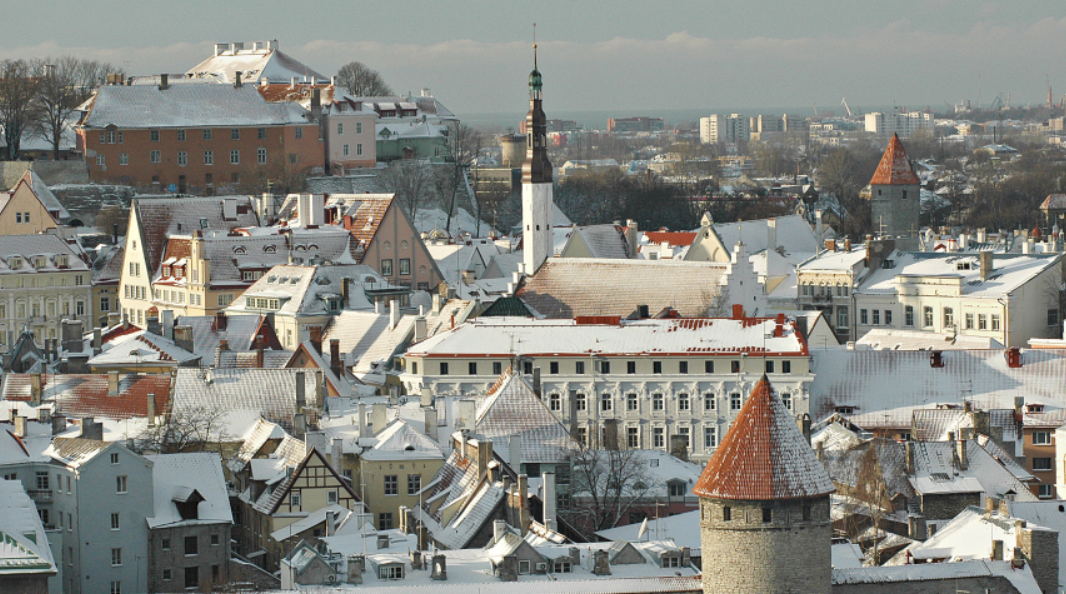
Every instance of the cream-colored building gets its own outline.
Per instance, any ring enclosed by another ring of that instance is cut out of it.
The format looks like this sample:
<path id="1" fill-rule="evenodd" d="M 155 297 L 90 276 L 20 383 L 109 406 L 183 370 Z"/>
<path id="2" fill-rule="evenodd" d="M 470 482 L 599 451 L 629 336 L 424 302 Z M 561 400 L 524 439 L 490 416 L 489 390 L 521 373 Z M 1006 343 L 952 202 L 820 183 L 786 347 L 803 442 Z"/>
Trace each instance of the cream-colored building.
<path id="1" fill-rule="evenodd" d="M 80 319 L 88 329 L 93 327 L 92 312 L 92 271 L 77 248 L 53 234 L 36 234 L 32 235 L 0 235 L 0 338 L 6 351 L 24 328 L 31 329 L 38 344 L 47 339 L 59 338 L 62 319 Z"/>
<path id="2" fill-rule="evenodd" d="M 419 507 L 421 490 L 431 482 L 445 460 L 440 448 L 427 437 L 402 420 L 397 420 L 376 435 L 376 443 L 359 455 L 353 478 L 353 487 L 372 514 L 377 528 L 383 530 L 399 527 L 399 510 L 401 506 L 411 509 Z"/>
<path id="3" fill-rule="evenodd" d="M 0 193 L 0 235 L 18 235 L 40 233 L 57 228 L 61 221 L 70 216 L 39 177 L 31 170 L 27 170 L 11 190 Z"/>

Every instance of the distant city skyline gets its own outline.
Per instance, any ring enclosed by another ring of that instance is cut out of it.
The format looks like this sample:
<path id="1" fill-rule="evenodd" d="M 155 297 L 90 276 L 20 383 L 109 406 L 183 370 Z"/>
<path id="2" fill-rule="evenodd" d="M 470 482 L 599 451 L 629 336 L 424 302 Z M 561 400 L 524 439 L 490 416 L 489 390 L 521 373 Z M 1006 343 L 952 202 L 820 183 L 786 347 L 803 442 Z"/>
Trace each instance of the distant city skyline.
<path id="1" fill-rule="evenodd" d="M 853 105 L 898 105 L 940 111 L 961 100 L 988 106 L 997 95 L 1010 96 L 1012 105 L 1045 103 L 1048 74 L 1057 103 L 1066 90 L 1066 74 L 1051 70 L 1051 58 L 1066 39 L 1066 4 L 1045 0 L 1020 3 L 949 0 L 909 0 L 860 6 L 844 0 L 826 0 L 813 6 L 769 0 L 722 5 L 695 0 L 656 2 L 494 2 L 490 0 L 420 3 L 404 6 L 329 0 L 308 5 L 271 0 L 244 2 L 98 0 L 87 5 L 45 0 L 7 5 L 7 22 L 26 24 L 8 29 L 0 43 L 0 58 L 28 58 L 67 54 L 109 61 L 133 74 L 185 71 L 210 54 L 215 42 L 277 39 L 282 50 L 327 76 L 352 59 L 378 70 L 398 94 L 427 87 L 458 115 L 525 113 L 525 79 L 532 64 L 531 27 L 537 21 L 547 111 L 614 111 L 620 116 L 731 105 L 752 109 L 785 106 L 840 110 L 841 97 Z"/>

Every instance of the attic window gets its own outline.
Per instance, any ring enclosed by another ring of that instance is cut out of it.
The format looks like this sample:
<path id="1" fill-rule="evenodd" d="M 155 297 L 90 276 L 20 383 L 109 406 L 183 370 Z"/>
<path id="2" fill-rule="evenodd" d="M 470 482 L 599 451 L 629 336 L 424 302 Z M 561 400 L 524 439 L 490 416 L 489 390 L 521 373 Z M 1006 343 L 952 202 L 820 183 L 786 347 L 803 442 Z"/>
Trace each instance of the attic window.
<path id="1" fill-rule="evenodd" d="M 854 414 L 855 410 L 853 406 L 838 406 L 834 409 L 837 414 Z"/>
<path id="2" fill-rule="evenodd" d="M 16 270 L 20 269 L 22 265 L 22 261 L 21 257 L 12 257 L 9 262 L 9 266 L 12 270 Z"/>
<path id="3" fill-rule="evenodd" d="M 886 259 L 882 264 L 882 268 L 885 269 L 893 269 L 894 267 L 894 260 Z"/>
<path id="4" fill-rule="evenodd" d="M 263 249 L 265 253 L 276 253 L 277 249 L 275 245 L 268 245 L 263 247 Z"/>
<path id="5" fill-rule="evenodd" d="M 939 482 L 946 482 L 952 479 L 945 473 L 931 473 L 930 475 L 933 480 Z"/>
<path id="6" fill-rule="evenodd" d="M 234 254 L 241 255 L 243 255 L 247 253 L 246 249 L 242 246 L 238 246 L 234 248 Z"/>
<path id="7" fill-rule="evenodd" d="M 206 218 L 201 218 L 199 222 L 200 222 L 200 228 L 203 229 L 207 229 L 208 225 L 208 219 Z"/>

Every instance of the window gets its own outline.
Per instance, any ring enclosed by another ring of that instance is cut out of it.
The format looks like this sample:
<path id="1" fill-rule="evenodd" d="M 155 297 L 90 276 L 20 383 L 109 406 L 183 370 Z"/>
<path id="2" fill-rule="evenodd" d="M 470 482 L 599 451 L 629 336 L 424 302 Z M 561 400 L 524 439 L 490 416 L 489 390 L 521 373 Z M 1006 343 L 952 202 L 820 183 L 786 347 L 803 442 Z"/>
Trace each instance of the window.
<path id="1" fill-rule="evenodd" d="M 553 563 L 553 573 L 572 573 L 572 561 L 556 560 Z"/>
<path id="2" fill-rule="evenodd" d="M 357 122 L 355 123 L 356 127 L 355 133 L 357 134 L 361 134 L 362 132 L 362 122 Z"/>
<path id="3" fill-rule="evenodd" d="M 766 362 L 765 360 L 765 373 L 769 374 L 774 373 L 775 367 L 775 362 L 771 360 L 767 360 Z"/>
<path id="4" fill-rule="evenodd" d="M 653 430 L 653 440 L 652 447 L 657 448 L 665 448 L 665 429 L 662 427 L 654 427 Z"/>
<path id="5" fill-rule="evenodd" d="M 860 324 L 864 325 L 868 325 L 868 310 L 864 308 L 865 309 L 860 309 Z"/>
<path id="6" fill-rule="evenodd" d="M 197 536 L 188 536 L 184 538 L 184 554 L 188 556 L 198 555 L 198 541 Z"/>
<path id="7" fill-rule="evenodd" d="M 613 410 L 613 401 L 612 397 L 610 393 L 605 392 L 601 396 L 600 403 L 600 407 L 601 411 L 609 411 Z"/>
<path id="8" fill-rule="evenodd" d="M 119 165 L 123 166 L 128 165 L 128 154 L 126 153 L 121 153 L 119 156 Z"/>
<path id="9" fill-rule="evenodd" d="M 639 427 L 627 427 L 626 432 L 626 447 L 633 449 L 639 448 L 640 444 L 639 439 Z"/>
<path id="10" fill-rule="evenodd" d="M 586 398 L 585 394 L 581 393 L 577 393 L 575 396 L 575 409 L 578 411 L 585 411 L 587 407 L 586 402 Z"/>
<path id="11" fill-rule="evenodd" d="M 391 276 L 393 273 L 393 259 L 381 259 L 380 271 L 383 276 Z"/>
<path id="12" fill-rule="evenodd" d="M 210 129 L 203 129 L 202 134 L 203 141 L 204 140 L 211 140 L 212 138 L 212 130 Z"/>
<path id="13" fill-rule="evenodd" d="M 363 144 L 361 143 L 357 143 L 356 148 L 356 155 L 359 156 L 363 155 Z"/>
<path id="14" fill-rule="evenodd" d="M 731 507 L 729 506 L 723 506 L 723 521 L 731 521 Z"/>
<path id="15" fill-rule="evenodd" d="M 210 544 L 213 546 L 218 546 L 220 543 L 220 538 L 219 534 L 214 533 L 210 535 Z"/>
<path id="16" fill-rule="evenodd" d="M 213 150 L 208 150 L 203 152 L 204 165 L 213 165 Z"/>
<path id="17" fill-rule="evenodd" d="M 891 325 L 892 323 L 892 310 L 885 310 L 884 313 L 884 321 L 885 325 Z"/>
<path id="18" fill-rule="evenodd" d="M 116 493 L 123 494 L 128 492 L 128 483 L 126 475 L 116 476 Z"/>
<path id="19" fill-rule="evenodd" d="M 1058 309 L 1049 309 L 1047 312 L 1047 325 L 1052 326 L 1056 326 L 1059 322 L 1059 313 Z"/>
<path id="20" fill-rule="evenodd" d="M 122 566 L 122 548 L 111 548 L 111 566 Z"/>
<path id="21" fill-rule="evenodd" d="M 557 393 L 552 393 L 549 397 L 549 409 L 553 411 L 561 411 L 561 395 Z"/>
<path id="22" fill-rule="evenodd" d="M 875 325 L 880 325 L 880 310 L 876 309 L 872 310 L 872 324 Z"/>
<path id="23" fill-rule="evenodd" d="M 399 580 L 403 579 L 404 567 L 400 565 L 383 565 L 379 567 L 379 579 L 386 580 Z"/>
<path id="24" fill-rule="evenodd" d="M 336 504 L 338 500 L 338 493 L 335 491 L 328 491 L 327 494 L 327 504 Z"/>
<path id="25" fill-rule="evenodd" d="M 493 375 L 498 376 L 502 374 L 502 362 L 497 361 L 492 363 Z M 417 367 L 414 372 L 417 373 Z"/>
<path id="26" fill-rule="evenodd" d="M 449 367 L 448 362 L 440 362 L 440 370 L 439 374 L 442 375 L 448 375 L 449 373 Z"/>
<path id="27" fill-rule="evenodd" d="M 730 411 L 738 411 L 741 409 L 742 401 L 741 393 L 735 392 L 730 395 Z"/>
<path id="28" fill-rule="evenodd" d="M 708 374 L 713 374 L 714 372 L 714 361 L 710 360 L 706 360 L 705 363 L 705 373 Z"/>
<path id="29" fill-rule="evenodd" d="M 177 130 L 177 140 L 180 141 L 185 141 L 186 139 L 186 130 L 182 129 L 181 130 Z"/>
<path id="30" fill-rule="evenodd" d="M 409 258 L 402 258 L 398 260 L 399 266 L 399 275 L 411 275 L 411 262 Z"/>
<path id="31" fill-rule="evenodd" d="M 1046 484 L 1042 484 L 1038 486 L 1038 497 L 1043 498 L 1051 498 L 1055 497 L 1054 485 Z"/>
<path id="32" fill-rule="evenodd" d="M 384 478 L 384 495 L 398 495 L 398 475 L 385 475 Z"/>
<path id="33" fill-rule="evenodd" d="M 585 361 L 576 361 L 575 364 L 575 374 L 582 375 L 585 373 Z"/>
<path id="34" fill-rule="evenodd" d="M 1000 330 L 1000 314 L 991 314 L 991 330 L 996 331 Z"/>
<path id="35" fill-rule="evenodd" d="M 953 326 L 954 320 L 953 309 L 949 307 L 945 307 L 943 310 L 943 323 L 944 327 Z"/>
<path id="36" fill-rule="evenodd" d="M 904 325 L 910 327 L 914 326 L 914 310 L 913 306 L 905 306 L 905 316 Z"/>
<path id="37" fill-rule="evenodd" d="M 393 528 L 393 513 L 378 513 L 378 530 L 388 530 Z"/>
<path id="38" fill-rule="evenodd" d="M 610 361 L 600 361 L 600 373 L 605 375 L 610 373 Z"/>
<path id="39" fill-rule="evenodd" d="M 104 154 L 98 154 L 96 158 L 96 162 L 98 166 L 105 166 L 105 162 L 106 162 Z"/>
<path id="40" fill-rule="evenodd" d="M 257 139 L 265 139 L 266 137 L 266 129 L 264 128 L 258 128 L 257 131 Z"/>
<path id="41" fill-rule="evenodd" d="M 199 587 L 198 565 L 184 568 L 184 587 L 187 589 Z"/>
<path id="42" fill-rule="evenodd" d="M 688 361 L 679 361 L 678 366 L 678 374 L 688 374 Z"/>
<path id="43" fill-rule="evenodd" d="M 1052 462 L 1052 458 L 1048 457 L 1034 457 L 1032 460 L 1032 471 L 1050 471 L 1053 469 Z"/>
<path id="44" fill-rule="evenodd" d="M 219 307 L 225 307 L 231 304 L 233 300 L 233 294 L 220 294 L 217 298 L 217 302 Z"/>
<path id="45" fill-rule="evenodd" d="M 679 497 L 684 497 L 686 493 L 686 483 L 680 482 L 674 482 L 668 484 L 668 494 L 670 498 Z"/>
<path id="46" fill-rule="evenodd" d="M 473 376 L 477 375 L 477 363 L 475 362 L 469 362 L 468 365 L 468 375 L 472 375 Z"/>
<path id="47" fill-rule="evenodd" d="M 177 164 L 180 166 L 188 166 L 188 153 L 185 151 L 179 151 L 177 154 Z"/>
<path id="48" fill-rule="evenodd" d="M 978 330 L 987 330 L 987 314 L 978 314 Z"/>
<path id="49" fill-rule="evenodd" d="M 716 410 L 716 394 L 712 392 L 708 392 L 704 394 L 704 410 L 709 411 Z"/>
<path id="50" fill-rule="evenodd" d="M 257 164 L 267 164 L 267 150 L 264 148 L 257 148 Z"/>
<path id="51" fill-rule="evenodd" d="M 290 164 L 296 164 L 298 159 L 297 154 L 293 153 L 289 153 L 288 156 L 288 160 Z"/>
<path id="52" fill-rule="evenodd" d="M 162 538 L 164 539 L 161 539 L 161 546 L 162 550 L 170 550 L 170 539 L 166 538 Z"/>
<path id="53" fill-rule="evenodd" d="M 923 327 L 932 327 L 934 318 L 933 317 L 933 308 L 930 306 L 924 306 L 923 309 Z"/>
<path id="54" fill-rule="evenodd" d="M 162 580 L 167 581 L 171 581 L 172 579 L 172 570 L 168 569 L 164 569 L 163 571 L 162 569 Z"/>
<path id="55" fill-rule="evenodd" d="M 653 364 L 653 374 L 661 374 L 662 372 L 662 362 L 660 361 L 654 361 Z"/>
<path id="56" fill-rule="evenodd" d="M 635 374 L 636 372 L 636 362 L 634 361 L 627 361 L 627 374 Z"/>
<path id="57" fill-rule="evenodd" d="M 731 373 L 740 373 L 741 369 L 741 362 L 738 360 L 734 360 L 732 361 L 731 362 Z"/>
<path id="58" fill-rule="evenodd" d="M 339 135 L 343 135 L 344 131 L 343 124 L 343 122 L 338 122 L 336 127 L 338 136 Z"/>
<path id="59" fill-rule="evenodd" d="M 120 530 L 120 515 L 117 513 L 111 513 L 111 530 Z"/>
<path id="60" fill-rule="evenodd" d="M 342 147 L 342 152 L 343 156 L 349 156 L 349 145 L 345 143 Z"/>
<path id="61" fill-rule="evenodd" d="M 772 508 L 762 508 L 762 523 L 772 523 Z"/>
<path id="62" fill-rule="evenodd" d="M 122 594 L 121 585 L 121 581 L 110 581 L 110 589 L 109 594 Z"/>
<path id="63" fill-rule="evenodd" d="M 690 410 L 690 401 L 688 393 L 679 393 L 677 401 L 677 407 L 679 411 L 686 411 Z"/>
<path id="64" fill-rule="evenodd" d="M 792 395 L 789 393 L 782 393 L 781 398 L 783 404 L 787 410 L 792 411 Z"/>
<path id="65" fill-rule="evenodd" d="M 653 411 L 665 411 L 665 401 L 663 393 L 654 393 L 653 396 Z"/>
<path id="66" fill-rule="evenodd" d="M 161 163 L 161 150 L 150 150 L 150 162 L 154 164 Z"/>
<path id="67" fill-rule="evenodd" d="M 964 325 L 965 329 L 974 329 L 974 313 L 966 313 L 964 316 Z"/>
<path id="68" fill-rule="evenodd" d="M 150 140 L 153 142 L 158 142 L 160 138 L 158 130 L 151 130 L 150 133 Z"/>
<path id="69" fill-rule="evenodd" d="M 1051 436 L 1051 432 L 1045 431 L 1038 431 L 1032 433 L 1032 445 L 1048 445 L 1052 443 Z"/>
<path id="70" fill-rule="evenodd" d="M 240 150 L 230 150 L 230 164 L 236 165 L 240 163 Z"/>
<path id="71" fill-rule="evenodd" d="M 240 138 L 240 129 L 238 128 L 234 128 L 232 129 L 231 130 L 231 140 L 239 140 Z"/>
<path id="72" fill-rule="evenodd" d="M 290 506 L 298 508 L 301 507 L 302 500 L 301 493 L 297 492 L 291 492 L 290 495 Z"/>
<path id="73" fill-rule="evenodd" d="M 407 495 L 416 495 L 421 489 L 421 474 L 409 474 L 407 477 Z"/>
<path id="74" fill-rule="evenodd" d="M 119 454 L 117 453 L 111 453 L 110 456 L 110 463 L 113 464 L 118 464 L 119 462 Z"/>

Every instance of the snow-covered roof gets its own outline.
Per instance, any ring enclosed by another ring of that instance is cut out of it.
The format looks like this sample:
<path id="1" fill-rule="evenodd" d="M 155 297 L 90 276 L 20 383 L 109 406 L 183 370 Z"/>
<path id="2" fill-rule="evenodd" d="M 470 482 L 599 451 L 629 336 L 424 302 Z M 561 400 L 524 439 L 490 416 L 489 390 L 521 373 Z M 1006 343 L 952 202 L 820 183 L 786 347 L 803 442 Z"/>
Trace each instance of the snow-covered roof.
<path id="1" fill-rule="evenodd" d="M 150 529 L 180 525 L 219 523 L 230 524 L 233 520 L 220 455 L 204 452 L 155 455 L 145 456 L 153 464 L 154 516 L 147 520 Z M 204 499 L 197 505 L 197 518 L 184 519 L 174 503 L 188 501 L 193 489 Z"/>
<path id="2" fill-rule="evenodd" d="M 436 443 L 403 420 L 399 419 L 394 421 L 376 436 L 376 443 L 361 454 L 362 458 L 369 461 L 392 461 L 438 459 L 443 459 L 444 455 Z"/>
<path id="3" fill-rule="evenodd" d="M 41 374 L 41 401 L 48 408 L 71 417 L 89 416 L 123 421 L 136 417 L 146 418 L 148 394 L 154 394 L 157 414 L 161 415 L 166 411 L 170 391 L 171 379 L 169 375 L 119 373 L 117 379 L 117 385 L 114 394 L 109 393 L 110 376 L 106 374 Z M 14 402 L 30 403 L 35 379 L 32 374 L 6 374 L 3 379 L 2 401 L 5 407 Z"/>
<path id="4" fill-rule="evenodd" d="M 521 460 L 511 460 L 509 456 L 510 450 L 501 448 L 499 452 L 512 467 L 518 468 L 519 463 L 545 463 L 560 462 L 566 459 L 570 450 L 577 447 L 568 430 L 535 393 L 526 379 L 508 369 L 484 397 L 479 398 L 475 424 L 475 432 L 500 444 L 500 439 L 519 439 L 521 443 Z"/>
<path id="5" fill-rule="evenodd" d="M 873 270 L 854 292 L 867 295 L 883 294 L 892 295 L 899 293 L 900 278 L 913 282 L 925 279 L 957 279 L 960 294 L 967 297 L 996 299 L 1005 297 L 1041 273 L 1058 264 L 1062 254 L 993 254 L 992 271 L 984 281 L 981 277 L 981 269 L 978 254 L 967 253 L 917 252 L 904 252 L 896 250 L 887 258 L 893 265 Z"/>
<path id="6" fill-rule="evenodd" d="M 791 416 L 764 376 L 755 387 L 718 447 L 693 490 L 698 496 L 722 499 L 762 500 L 814 497 L 833 493 L 834 487 L 822 463 L 816 456 Z"/>
<path id="7" fill-rule="evenodd" d="M 42 522 L 38 515 L 36 505 L 23 489 L 22 484 L 17 481 L 0 479 L 0 580 L 12 579 L 8 584 L 19 584 L 18 578 L 36 574 L 56 575 L 57 569 Z"/>
<path id="8" fill-rule="evenodd" d="M 866 249 L 864 245 L 855 246 L 849 251 L 842 250 L 836 251 L 822 251 L 815 257 L 800 264 L 799 268 L 804 272 L 851 272 L 856 271 L 856 267 L 866 259 Z"/>
<path id="9" fill-rule="evenodd" d="M 774 218 L 776 247 L 782 247 L 787 254 L 816 254 L 821 246 L 813 227 L 800 215 L 787 215 Z M 736 244 L 742 241 L 750 253 L 756 253 L 770 248 L 770 219 L 757 219 L 753 220 L 713 224 L 713 230 L 726 248 L 731 250 Z"/>
<path id="10" fill-rule="evenodd" d="M 224 83 L 233 83 L 237 72 L 241 72 L 241 81 L 257 82 L 265 78 L 275 82 L 289 82 L 295 77 L 298 82 L 329 82 L 329 78 L 318 73 L 277 48 L 277 40 L 266 42 L 257 42 L 247 49 L 239 48 L 231 45 L 189 69 L 185 75 L 196 78 L 209 78 Z"/>
<path id="11" fill-rule="evenodd" d="M 1027 563 L 1022 569 L 1015 569 L 1010 561 L 991 561 L 986 559 L 953 563 L 926 563 L 891 566 L 833 569 L 832 580 L 833 585 L 857 584 L 869 584 L 882 585 L 894 583 L 927 582 L 934 580 L 944 580 L 945 589 L 954 587 L 956 578 L 1004 578 L 1021 594 L 1041 594 L 1041 590 L 1033 575 L 1031 568 Z"/>
<path id="12" fill-rule="evenodd" d="M 627 320 L 599 318 L 572 320 L 541 320 L 511 317 L 481 317 L 411 346 L 406 357 L 458 357 L 471 355 L 505 357 L 520 356 L 631 356 L 647 354 L 675 355 L 712 355 L 738 353 L 807 353 L 807 345 L 792 322 L 786 322 L 780 336 L 775 336 L 776 320 L 772 318 L 745 318 L 653 319 Z"/>
<path id="13" fill-rule="evenodd" d="M 29 234 L 27 235 L 0 235 L 0 274 L 29 274 L 53 272 L 89 271 L 90 267 L 80 256 L 76 248 L 54 234 Z M 20 256 L 22 261 L 14 268 L 12 256 Z M 62 264 L 59 259 L 66 256 L 66 264 Z"/>
<path id="14" fill-rule="evenodd" d="M 99 88 L 97 94 L 80 126 L 91 129 L 101 129 L 112 125 L 122 129 L 152 128 L 235 127 L 309 124 L 308 112 L 294 103 L 269 103 L 261 96 L 254 86 L 248 85 L 237 87 L 231 85 L 192 84 L 172 86 L 164 90 L 148 85 L 106 85 Z"/>
<path id="15" fill-rule="evenodd" d="M 233 312 L 259 312 L 258 308 L 249 306 L 248 299 L 258 297 L 272 298 L 282 300 L 275 314 L 295 316 L 322 315 L 329 313 L 327 298 L 340 300 L 343 294 L 344 278 L 349 280 L 349 302 L 341 304 L 342 310 L 364 310 L 373 308 L 366 291 L 377 289 L 386 289 L 392 286 L 371 267 L 357 264 L 311 265 L 277 264 L 271 268 L 239 297 L 231 305 L 227 310 Z"/>
<path id="16" fill-rule="evenodd" d="M 217 369 L 206 370 L 179 368 L 175 380 L 172 410 L 176 414 L 184 413 L 191 414 L 204 409 L 222 411 L 223 418 L 220 426 L 233 435 L 243 435 L 257 423 L 261 417 L 291 429 L 293 416 L 296 412 L 296 377 L 303 370 L 287 369 Z M 316 373 L 303 373 L 307 406 L 313 408 L 320 406 Z"/>
<path id="17" fill-rule="evenodd" d="M 967 335 L 951 335 L 913 330 L 875 328 L 868 332 L 855 342 L 856 348 L 870 348 L 876 350 L 966 350 L 989 349 L 1002 349 L 1003 345 L 993 338 Z"/>
<path id="18" fill-rule="evenodd" d="M 347 364 L 357 372 L 370 372 L 378 364 L 388 362 L 412 336 L 415 319 L 413 315 L 400 315 L 395 326 L 391 324 L 390 314 L 377 314 L 371 311 L 342 311 L 334 319 L 323 335 L 324 343 L 335 339 L 340 341 L 340 349 L 343 354 Z"/>

